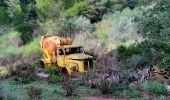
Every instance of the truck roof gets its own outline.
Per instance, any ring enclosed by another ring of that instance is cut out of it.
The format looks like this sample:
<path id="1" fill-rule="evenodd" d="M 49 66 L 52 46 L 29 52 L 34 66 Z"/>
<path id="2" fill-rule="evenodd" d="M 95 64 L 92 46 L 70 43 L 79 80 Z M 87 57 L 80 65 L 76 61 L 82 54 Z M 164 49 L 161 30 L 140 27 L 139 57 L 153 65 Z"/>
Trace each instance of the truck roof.
<path id="1" fill-rule="evenodd" d="M 62 47 L 67 48 L 81 48 L 83 46 L 77 45 L 65 45 Z"/>

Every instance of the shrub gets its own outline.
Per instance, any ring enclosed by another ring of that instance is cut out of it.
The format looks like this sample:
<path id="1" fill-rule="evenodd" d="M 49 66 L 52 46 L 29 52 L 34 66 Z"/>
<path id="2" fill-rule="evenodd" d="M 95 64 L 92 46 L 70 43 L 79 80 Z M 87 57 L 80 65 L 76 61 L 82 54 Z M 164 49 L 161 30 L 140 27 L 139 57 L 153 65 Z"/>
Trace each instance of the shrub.
<path id="1" fill-rule="evenodd" d="M 16 30 L 21 33 L 20 36 L 20 37 L 23 41 L 24 44 L 29 43 L 32 39 L 32 35 L 33 29 L 32 25 L 27 23 L 24 23 L 16 26 Z"/>
<path id="2" fill-rule="evenodd" d="M 164 85 L 160 83 L 147 81 L 147 83 L 146 81 L 143 85 L 144 90 L 150 92 L 158 94 L 163 94 L 167 92 L 165 91 L 167 91 L 165 86 Z"/>
<path id="3" fill-rule="evenodd" d="M 51 83 L 57 83 L 65 81 L 64 80 L 64 78 L 62 74 L 60 73 L 57 75 L 50 75 L 48 78 L 48 82 Z"/>
<path id="4" fill-rule="evenodd" d="M 41 99 L 42 90 L 43 89 L 35 86 L 29 86 L 31 87 L 27 87 L 27 93 L 30 98 L 30 99 L 34 99 L 37 100 Z"/>
<path id="5" fill-rule="evenodd" d="M 76 16 L 80 14 L 84 11 L 86 3 L 84 2 L 78 2 L 80 3 L 76 3 L 71 7 L 67 10 L 66 10 L 64 14 L 62 14 L 63 12 L 61 14 L 61 16 Z"/>
<path id="6" fill-rule="evenodd" d="M 13 69 L 14 72 L 16 76 L 14 78 L 15 81 L 19 83 L 30 83 L 30 82 L 35 80 L 35 75 L 33 67 L 32 68 L 31 64 L 26 63 L 22 62 L 20 63 L 15 65 Z"/>
<path id="7" fill-rule="evenodd" d="M 22 11 L 20 7 L 21 6 L 16 6 L 16 7 L 13 12 L 13 16 L 12 21 L 14 25 L 18 25 L 24 22 L 24 18 L 26 17 L 26 14 L 23 12 Z"/>
<path id="8" fill-rule="evenodd" d="M 167 100 L 165 96 L 161 95 L 159 98 L 159 100 Z"/>
<path id="9" fill-rule="evenodd" d="M 75 95 L 76 87 L 75 81 L 74 83 L 72 80 L 68 79 L 64 81 L 63 86 L 63 87 L 66 92 L 66 96 L 71 96 Z"/>
<path id="10" fill-rule="evenodd" d="M 39 59 L 35 61 L 34 60 L 33 65 L 34 69 L 43 68 L 44 68 L 44 63 Z"/>
<path id="11" fill-rule="evenodd" d="M 3 47 L 0 51 L 1 51 L 0 58 L 9 58 L 15 56 L 21 56 L 23 54 L 23 50 L 25 49 L 14 46 L 9 46 L 7 47 Z"/>
<path id="12" fill-rule="evenodd" d="M 132 45 L 128 47 L 122 45 L 118 47 L 117 50 L 117 58 L 120 62 L 120 60 L 124 60 L 133 55 L 134 54 L 139 54 L 140 52 L 140 48 L 136 47 L 138 46 Z"/>
<path id="13" fill-rule="evenodd" d="M 25 56 L 27 56 L 41 53 L 41 49 L 39 44 L 40 38 L 38 37 L 39 38 L 34 38 L 32 42 L 31 42 L 25 46 L 24 55 Z"/>
<path id="14" fill-rule="evenodd" d="M 19 38 L 19 33 L 18 32 L 9 32 L 9 33 L 5 33 L 5 34 L 1 35 L 1 37 L 0 37 L 0 41 L 2 44 L 0 44 L 1 46 L 5 46 L 5 45 L 13 45 L 13 44 L 8 44 L 8 43 L 11 43 L 9 41 L 11 41 L 11 42 L 17 42 L 17 41 L 14 41 Z M 8 41 L 7 40 L 8 40 Z"/>
<path id="15" fill-rule="evenodd" d="M 136 98 L 141 97 L 141 96 L 140 92 L 134 89 L 129 87 L 127 91 L 127 95 L 128 95 L 132 98 Z"/>
<path id="16" fill-rule="evenodd" d="M 77 17 L 76 15 L 75 17 L 69 18 L 66 19 L 66 18 L 55 20 L 49 20 L 42 24 L 40 24 L 42 28 L 43 26 L 44 31 L 48 33 L 47 35 L 57 35 L 66 37 L 70 37 L 74 36 L 73 37 L 77 34 L 89 34 L 92 30 L 93 26 L 90 22 L 90 20 L 85 17 L 81 16 Z"/>
<path id="17" fill-rule="evenodd" d="M 9 17 L 7 11 L 2 7 L 0 7 L 0 25 L 3 25 L 8 23 L 9 21 Z"/>
<path id="18" fill-rule="evenodd" d="M 114 85 L 111 89 L 111 92 L 114 96 L 117 95 L 115 96 L 119 95 L 123 95 L 130 96 L 130 98 L 136 98 L 141 97 L 141 96 L 140 92 L 135 89 L 131 87 L 126 87 L 118 85 Z"/>
<path id="19" fill-rule="evenodd" d="M 119 93 L 122 93 L 122 90 L 123 92 L 125 88 L 120 86 L 114 85 L 115 86 L 111 87 L 111 91 L 112 95 L 116 96 L 121 94 Z"/>
<path id="20" fill-rule="evenodd" d="M 141 15 L 144 9 L 144 8 L 141 9 L 137 8 L 133 9 L 135 10 L 131 10 L 127 8 L 126 8 L 122 10 L 124 11 L 116 11 L 116 12 L 104 15 L 102 21 L 96 24 L 96 31 L 94 33 L 95 36 L 106 43 L 106 48 L 110 50 L 115 49 L 119 46 L 122 45 L 128 46 L 135 43 L 136 41 L 140 42 L 142 37 L 140 34 L 137 34 L 137 24 L 134 20 L 139 18 L 140 20 L 140 15 Z M 104 32 L 104 37 L 103 35 Z"/>
<path id="21" fill-rule="evenodd" d="M 97 86 L 98 90 L 99 89 L 102 94 L 107 94 L 111 93 L 111 88 L 113 85 L 113 83 L 109 80 L 101 79 L 103 80 L 98 81 Z"/>
<path id="22" fill-rule="evenodd" d="M 169 12 L 170 14 L 169 8 L 170 10 L 170 4 L 169 0 L 160 0 L 162 1 L 158 1 L 154 6 L 150 7 L 150 9 L 146 10 L 144 15 L 139 23 L 139 27 L 138 29 L 141 34 L 149 41 L 148 48 L 151 48 L 153 52 L 152 58 L 154 58 L 153 64 L 159 64 L 159 66 L 164 67 L 168 64 L 169 58 L 165 55 L 169 55 L 168 51 L 170 50 L 169 42 L 170 34 L 169 36 L 170 30 L 170 23 L 169 25 L 168 20 L 170 19 Z M 165 18 L 166 15 L 166 20 Z M 141 44 L 142 46 L 142 43 Z"/>
<path id="23" fill-rule="evenodd" d="M 49 66 L 47 67 L 45 71 L 46 73 L 50 74 L 49 79 L 48 77 L 48 82 L 53 83 L 55 83 L 62 82 L 64 79 L 63 75 L 59 72 L 58 67 L 56 64 L 55 66 L 51 66 L 53 67 Z"/>

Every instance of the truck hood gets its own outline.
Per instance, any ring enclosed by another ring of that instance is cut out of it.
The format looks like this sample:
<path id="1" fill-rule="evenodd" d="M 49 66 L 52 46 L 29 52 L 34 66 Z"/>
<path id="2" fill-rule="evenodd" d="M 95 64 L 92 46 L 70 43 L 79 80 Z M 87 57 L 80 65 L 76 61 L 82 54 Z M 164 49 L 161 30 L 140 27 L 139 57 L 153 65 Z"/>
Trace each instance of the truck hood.
<path id="1" fill-rule="evenodd" d="M 67 55 L 68 58 L 73 59 L 92 59 L 93 57 L 89 55 L 87 55 L 83 53 L 79 53 L 77 54 L 73 54 Z"/>

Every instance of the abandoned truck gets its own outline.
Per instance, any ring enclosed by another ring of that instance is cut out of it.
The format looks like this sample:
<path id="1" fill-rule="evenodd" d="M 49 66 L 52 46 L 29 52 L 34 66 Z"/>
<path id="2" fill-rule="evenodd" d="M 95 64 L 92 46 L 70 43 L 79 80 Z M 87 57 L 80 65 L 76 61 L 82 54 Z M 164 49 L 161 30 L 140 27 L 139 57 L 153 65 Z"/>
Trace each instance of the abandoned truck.
<path id="1" fill-rule="evenodd" d="M 42 60 L 46 68 L 51 66 L 56 65 L 58 66 L 60 71 L 65 74 L 66 73 L 70 75 L 72 75 L 76 72 L 81 73 L 87 72 L 89 69 L 93 67 L 93 60 L 92 62 L 93 57 L 89 55 L 85 54 L 82 46 L 73 45 L 72 42 L 73 41 L 69 38 L 63 38 L 56 36 L 42 36 L 41 39 L 40 43 L 42 51 L 44 56 Z"/>

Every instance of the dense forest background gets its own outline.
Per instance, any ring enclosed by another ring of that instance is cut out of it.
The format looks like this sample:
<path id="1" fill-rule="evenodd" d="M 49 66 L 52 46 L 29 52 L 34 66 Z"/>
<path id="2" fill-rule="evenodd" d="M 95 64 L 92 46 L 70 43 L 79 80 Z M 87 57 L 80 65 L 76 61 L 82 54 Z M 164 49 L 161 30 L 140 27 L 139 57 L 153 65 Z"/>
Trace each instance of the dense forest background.
<path id="1" fill-rule="evenodd" d="M 63 37 L 71 37 L 73 40 L 73 44 L 79 45 L 83 45 L 86 53 L 93 55 L 95 59 L 95 68 L 98 69 L 110 68 L 119 72 L 119 78 L 123 80 L 128 79 L 130 73 L 136 73 L 140 69 L 148 68 L 154 65 L 160 68 L 170 67 L 170 22 L 169 24 L 170 16 L 170 0 L 0 0 L 0 66 L 5 66 L 12 67 L 25 64 L 27 65 L 34 66 L 37 60 L 41 58 L 42 54 L 39 44 L 40 36 L 44 35 L 48 36 L 57 35 Z"/>

